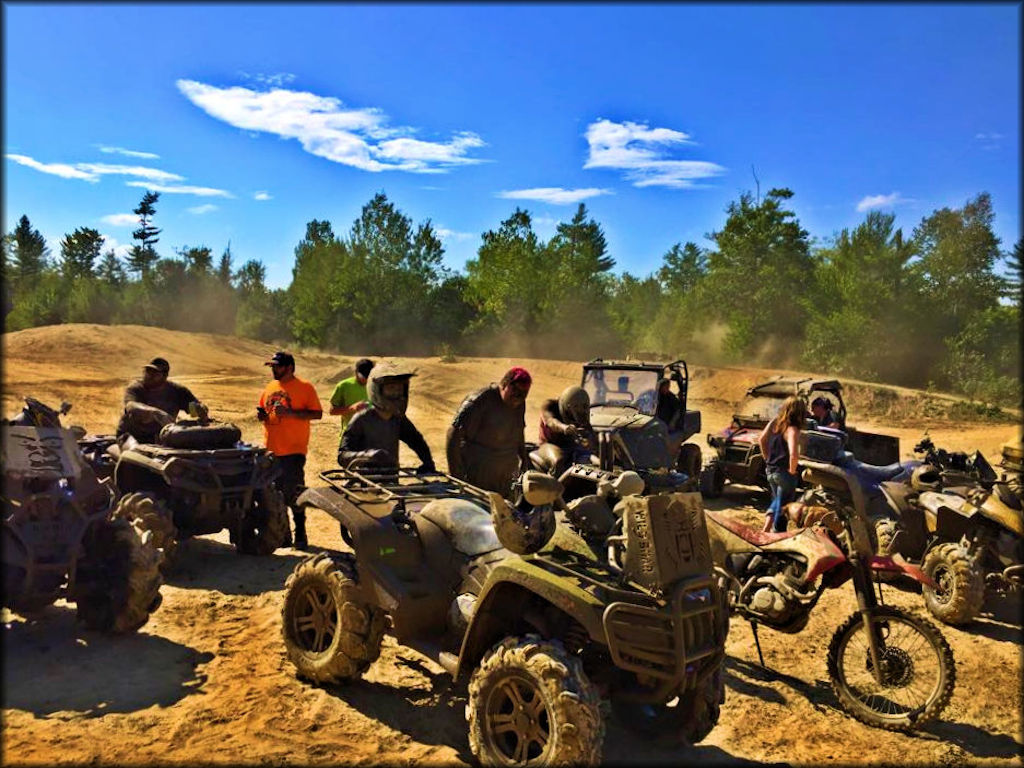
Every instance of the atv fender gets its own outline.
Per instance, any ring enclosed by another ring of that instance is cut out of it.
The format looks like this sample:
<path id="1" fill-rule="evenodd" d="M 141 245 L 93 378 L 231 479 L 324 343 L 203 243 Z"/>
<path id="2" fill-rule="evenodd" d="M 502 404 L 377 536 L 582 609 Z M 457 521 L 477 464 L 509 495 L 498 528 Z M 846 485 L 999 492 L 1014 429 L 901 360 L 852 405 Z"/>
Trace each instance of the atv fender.
<path id="1" fill-rule="evenodd" d="M 935 588 L 939 585 L 919 567 L 906 561 L 901 555 L 897 554 L 893 556 L 884 556 L 874 555 L 869 560 L 869 565 L 872 570 L 901 573 L 910 577 L 924 585 Z"/>
<path id="2" fill-rule="evenodd" d="M 490 573 L 480 596 L 469 627 L 463 638 L 455 679 L 470 674 L 487 650 L 509 634 L 509 625 L 522 617 L 522 609 L 531 598 L 538 598 L 558 609 L 579 623 L 594 641 L 603 645 L 607 642 L 602 618 L 606 605 L 593 595 L 566 579 L 554 575 L 528 558 L 515 557 L 500 563 Z"/>

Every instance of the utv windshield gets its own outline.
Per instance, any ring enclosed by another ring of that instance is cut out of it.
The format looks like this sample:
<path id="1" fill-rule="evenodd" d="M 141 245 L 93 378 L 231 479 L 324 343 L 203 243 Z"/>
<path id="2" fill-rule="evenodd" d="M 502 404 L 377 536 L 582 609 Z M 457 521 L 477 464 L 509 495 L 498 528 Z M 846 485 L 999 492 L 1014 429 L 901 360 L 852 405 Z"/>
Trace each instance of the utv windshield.
<path id="1" fill-rule="evenodd" d="M 654 416 L 657 406 L 657 384 L 659 377 L 657 371 L 647 370 L 590 369 L 585 371 L 583 387 L 589 395 L 592 408 L 596 406 L 616 406 L 631 407 L 646 415 Z"/>
<path id="2" fill-rule="evenodd" d="M 740 405 L 738 415 L 747 419 L 767 422 L 775 418 L 786 398 L 779 397 L 775 398 L 771 397 L 755 397 L 746 398 Z"/>

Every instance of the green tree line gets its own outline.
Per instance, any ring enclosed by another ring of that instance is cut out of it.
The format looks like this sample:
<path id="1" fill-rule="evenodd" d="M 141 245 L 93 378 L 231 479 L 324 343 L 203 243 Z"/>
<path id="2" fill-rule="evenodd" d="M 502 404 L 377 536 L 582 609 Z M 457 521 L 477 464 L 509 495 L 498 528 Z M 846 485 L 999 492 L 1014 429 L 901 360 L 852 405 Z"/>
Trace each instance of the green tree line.
<path id="1" fill-rule="evenodd" d="M 672 244 L 652 274 L 617 273 L 602 228 L 583 205 L 545 241 L 535 233 L 530 212 L 517 208 L 494 229 L 483 232 L 477 253 L 460 273 L 443 265 L 444 246 L 429 220 L 416 224 L 381 192 L 366 203 L 346 234 L 337 235 L 330 221 L 312 219 L 295 249 L 291 283 L 286 289 L 268 289 L 264 264 L 250 259 L 236 269 L 229 245 L 216 262 L 208 246 L 181 247 L 169 258 L 157 252 L 160 230 L 155 226 L 157 193 L 147 192 L 134 212 L 140 221 L 125 259 L 104 248 L 98 231 L 83 226 L 62 238 L 56 258 L 25 215 L 3 239 L 6 330 L 64 322 L 137 323 L 377 354 L 439 354 L 518 355 L 566 359 L 643 353 L 705 362 L 801 367 L 836 375 L 959 392 L 985 402 L 1020 405 L 1021 242 L 1001 252 L 990 196 L 983 192 L 960 207 L 934 210 L 906 236 L 889 213 L 869 212 L 861 223 L 816 244 L 790 207 L 793 191 L 776 187 L 763 196 L 745 193 L 728 205 L 722 228 L 706 235 L 707 247 L 690 242 Z"/>

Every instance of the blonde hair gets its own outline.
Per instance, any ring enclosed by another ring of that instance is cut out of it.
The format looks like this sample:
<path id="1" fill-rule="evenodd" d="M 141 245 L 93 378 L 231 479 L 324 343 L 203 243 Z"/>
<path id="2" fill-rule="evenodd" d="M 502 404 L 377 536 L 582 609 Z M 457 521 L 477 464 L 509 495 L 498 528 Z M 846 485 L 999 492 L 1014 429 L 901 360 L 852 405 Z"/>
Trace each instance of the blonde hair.
<path id="1" fill-rule="evenodd" d="M 784 401 L 774 422 L 772 431 L 778 433 L 783 433 L 788 426 L 794 426 L 801 430 L 807 417 L 807 405 L 803 398 L 796 396 L 790 396 Z"/>

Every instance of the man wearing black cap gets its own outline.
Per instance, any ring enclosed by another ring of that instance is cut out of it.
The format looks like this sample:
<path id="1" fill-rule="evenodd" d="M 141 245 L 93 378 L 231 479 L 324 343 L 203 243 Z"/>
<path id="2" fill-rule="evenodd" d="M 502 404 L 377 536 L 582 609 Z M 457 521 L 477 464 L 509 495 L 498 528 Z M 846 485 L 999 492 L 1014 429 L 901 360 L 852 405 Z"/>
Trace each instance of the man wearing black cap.
<path id="1" fill-rule="evenodd" d="M 273 379 L 261 395 L 257 409 L 257 417 L 264 424 L 266 448 L 274 454 L 280 470 L 276 485 L 291 508 L 295 528 L 294 541 L 296 548 L 305 550 L 308 545 L 305 524 L 305 510 L 295 505 L 295 500 L 304 485 L 304 469 L 310 434 L 310 421 L 322 418 L 322 407 L 315 389 L 311 383 L 295 376 L 295 359 L 289 352 L 278 351 L 264 364 L 271 367 Z"/>
<path id="2" fill-rule="evenodd" d="M 353 416 L 369 406 L 367 391 L 367 381 L 370 373 L 374 366 L 374 362 L 366 358 L 362 358 L 355 363 L 353 376 L 343 379 L 336 385 L 330 400 L 330 415 L 341 415 L 341 435 L 345 432 Z"/>
<path id="3" fill-rule="evenodd" d="M 143 377 L 129 385 L 124 394 L 124 409 L 117 428 L 117 435 L 120 441 L 126 434 L 143 443 L 154 443 L 162 427 L 175 419 L 180 411 L 188 411 L 191 403 L 195 402 L 198 408 L 203 408 L 188 388 L 168 380 L 169 364 L 166 359 L 157 357 L 143 367 Z"/>

